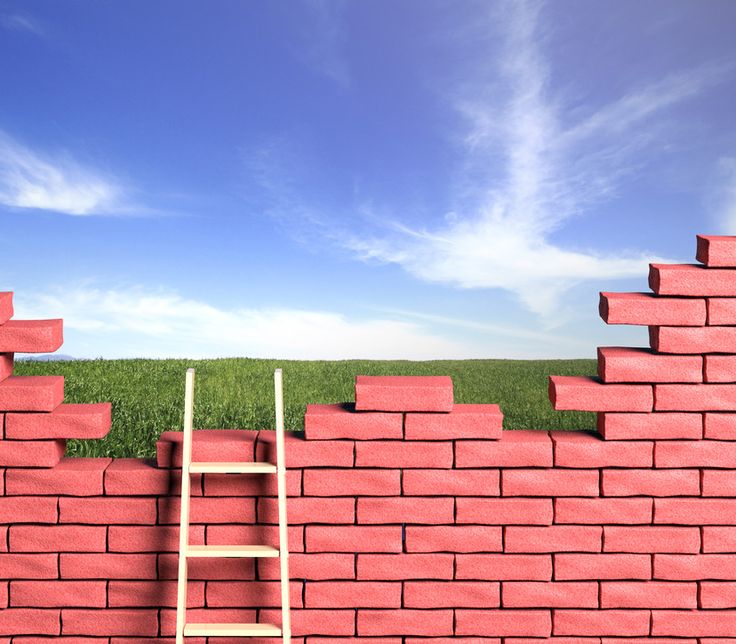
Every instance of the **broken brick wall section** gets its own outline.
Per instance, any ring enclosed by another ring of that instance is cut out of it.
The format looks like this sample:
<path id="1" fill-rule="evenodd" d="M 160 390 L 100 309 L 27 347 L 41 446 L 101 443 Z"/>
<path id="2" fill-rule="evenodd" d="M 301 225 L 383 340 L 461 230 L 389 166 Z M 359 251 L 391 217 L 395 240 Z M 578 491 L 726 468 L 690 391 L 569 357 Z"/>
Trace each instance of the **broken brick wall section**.
<path id="1" fill-rule="evenodd" d="M 601 347 L 598 378 L 551 378 L 550 393 L 556 408 L 597 411 L 599 432 L 502 431 L 502 414 L 496 405 L 457 405 L 449 378 L 357 377 L 355 404 L 307 406 L 304 432 L 287 433 L 285 447 L 292 631 L 295 644 L 335 644 L 349 639 L 378 644 L 442 643 L 447 639 L 497 644 L 530 644 L 548 639 L 565 644 L 640 644 L 643 638 L 664 644 L 736 644 L 736 372 L 727 342 L 736 319 L 736 238 L 699 238 L 698 265 L 652 267 L 652 294 L 601 294 L 601 314 L 606 322 L 650 325 L 651 348 Z M 164 432 L 157 446 L 157 459 L 62 458 L 65 438 L 103 435 L 110 427 L 109 405 L 63 405 L 63 381 L 12 376 L 12 351 L 47 351 L 61 340 L 60 321 L 13 322 L 10 294 L 0 294 L 0 410 L 4 429 L 0 445 L 0 644 L 43 644 L 56 639 L 73 644 L 128 644 L 174 640 L 182 433 Z M 192 476 L 191 544 L 278 544 L 276 476 L 206 474 Z M 279 568 L 277 559 L 191 559 L 189 566 L 189 620 L 280 623 Z M 195 430 L 193 459 L 213 461 L 275 460 L 272 431 Z"/>

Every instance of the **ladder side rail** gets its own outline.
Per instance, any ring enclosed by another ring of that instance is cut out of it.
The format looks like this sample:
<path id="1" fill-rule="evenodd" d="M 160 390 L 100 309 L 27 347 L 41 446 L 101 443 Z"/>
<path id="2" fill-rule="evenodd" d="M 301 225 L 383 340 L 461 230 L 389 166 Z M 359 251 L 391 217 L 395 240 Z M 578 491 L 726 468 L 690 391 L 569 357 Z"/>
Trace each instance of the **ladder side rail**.
<path id="1" fill-rule="evenodd" d="M 279 544 L 282 610 L 282 632 L 283 644 L 290 644 L 291 639 L 290 616 L 290 584 L 288 568 L 288 544 L 285 467 L 284 448 L 284 412 L 283 393 L 282 370 L 277 368 L 274 375 L 275 383 L 276 439 L 277 477 L 279 524 Z"/>

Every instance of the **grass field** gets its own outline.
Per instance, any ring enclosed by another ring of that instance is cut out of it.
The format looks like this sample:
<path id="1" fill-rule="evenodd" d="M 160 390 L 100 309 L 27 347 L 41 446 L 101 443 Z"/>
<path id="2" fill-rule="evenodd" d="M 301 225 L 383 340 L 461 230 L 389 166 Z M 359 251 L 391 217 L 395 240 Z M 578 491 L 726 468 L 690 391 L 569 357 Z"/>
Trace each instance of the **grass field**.
<path id="1" fill-rule="evenodd" d="M 235 358 L 210 360 L 94 360 L 59 362 L 17 361 L 14 375 L 61 375 L 65 377 L 65 403 L 112 402 L 113 424 L 109 435 L 101 440 L 69 441 L 66 454 L 79 456 L 154 457 L 156 442 L 162 431 L 182 428 L 185 372 L 190 366 L 196 370 L 194 428 L 272 429 L 274 425 L 273 371 L 279 367 L 283 369 L 286 429 L 301 430 L 307 403 L 354 402 L 354 380 L 356 375 L 450 375 L 454 381 L 455 403 L 498 403 L 505 416 L 505 429 L 587 429 L 595 427 L 595 415 L 591 413 L 553 411 L 547 395 L 547 375 L 595 375 L 596 360 L 556 360 L 534 361 L 498 360 L 427 361 L 284 361 Z"/>

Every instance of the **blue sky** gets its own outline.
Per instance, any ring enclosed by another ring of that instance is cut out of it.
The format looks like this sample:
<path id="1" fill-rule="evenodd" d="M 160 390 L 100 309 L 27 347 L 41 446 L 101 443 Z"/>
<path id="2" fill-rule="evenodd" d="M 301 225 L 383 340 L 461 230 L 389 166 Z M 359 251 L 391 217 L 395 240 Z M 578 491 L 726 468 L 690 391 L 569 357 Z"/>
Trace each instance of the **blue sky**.
<path id="1" fill-rule="evenodd" d="M 64 353 L 77 357 L 266 357 L 302 359 L 381 358 L 389 359 L 594 357 L 596 345 L 647 345 L 646 329 L 606 326 L 597 316 L 598 291 L 646 291 L 649 261 L 693 262 L 696 233 L 736 235 L 736 3 L 727 0 L 498 2 L 454 0 L 241 2 L 133 1 L 124 2 L 0 0 L 0 290 L 15 291 L 16 318 L 65 318 Z"/>

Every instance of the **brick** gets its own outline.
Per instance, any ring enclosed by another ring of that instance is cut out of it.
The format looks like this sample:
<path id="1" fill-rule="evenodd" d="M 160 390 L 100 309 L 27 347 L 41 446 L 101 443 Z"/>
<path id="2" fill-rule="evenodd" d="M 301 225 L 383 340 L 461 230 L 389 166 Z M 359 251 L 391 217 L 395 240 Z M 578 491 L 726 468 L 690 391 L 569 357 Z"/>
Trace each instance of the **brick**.
<path id="1" fill-rule="evenodd" d="M 10 352 L 0 353 L 0 381 L 1 381 L 12 375 L 14 366 L 14 353 Z"/>
<path id="2" fill-rule="evenodd" d="M 58 577 L 58 554 L 20 554 L 12 553 L 8 554 L 2 553 L 0 556 L 0 579 L 54 579 Z"/>
<path id="3" fill-rule="evenodd" d="M 656 496 L 660 497 L 671 496 L 700 495 L 700 475 L 698 470 L 681 470 L 677 469 L 665 470 L 632 469 L 628 470 L 609 469 L 602 471 L 602 490 L 604 496 Z"/>
<path id="4" fill-rule="evenodd" d="M 667 498 L 654 500 L 654 523 L 660 523 L 694 525 L 711 525 L 736 524 L 736 499 Z"/>
<path id="5" fill-rule="evenodd" d="M 681 384 L 677 385 L 669 384 L 656 384 L 655 389 L 655 410 L 674 411 L 727 411 L 736 410 L 736 384 L 709 384 L 693 385 Z"/>
<path id="6" fill-rule="evenodd" d="M 587 470 L 559 470 L 550 468 L 548 469 L 522 469 L 504 470 L 502 474 L 502 488 L 503 496 L 599 496 L 599 477 L 597 471 Z"/>
<path id="7" fill-rule="evenodd" d="M 646 581 L 648 582 L 611 582 L 603 581 L 601 585 L 601 608 L 697 608 L 697 583 Z"/>
<path id="8" fill-rule="evenodd" d="M 128 458 L 114 458 L 104 474 L 104 494 L 112 496 L 160 495 L 164 496 L 181 495 L 181 471 L 157 468 L 154 459 Z M 202 496 L 202 474 L 191 474 L 190 479 L 190 495 L 195 496 Z"/>
<path id="9" fill-rule="evenodd" d="M 356 412 L 354 403 L 344 403 L 342 404 L 308 404 L 304 418 L 304 433 L 307 440 L 345 439 L 364 440 L 391 439 L 403 439 L 403 415 L 399 413 L 375 412 Z"/>
<path id="10" fill-rule="evenodd" d="M 179 526 L 128 526 L 112 525 L 107 528 L 108 532 L 108 548 L 109 552 L 132 553 L 155 552 L 179 552 Z M 189 525 L 189 545 L 204 545 L 204 525 Z"/>
<path id="11" fill-rule="evenodd" d="M 503 416 L 498 405 L 494 404 L 455 404 L 449 413 L 407 413 L 405 419 L 405 436 L 407 440 L 425 439 L 429 440 L 450 439 L 500 439 L 502 434 Z"/>
<path id="12" fill-rule="evenodd" d="M 13 316 L 14 312 L 12 299 L 13 297 L 13 292 L 0 292 L 0 324 L 3 324 Z"/>
<path id="13" fill-rule="evenodd" d="M 134 581 L 110 580 L 107 594 L 110 608 L 149 607 L 177 607 L 177 582 L 172 580 Z M 187 584 L 187 608 L 203 607 L 205 603 L 205 583 L 189 580 Z"/>
<path id="14" fill-rule="evenodd" d="M 552 444 L 548 432 L 535 430 L 514 430 L 503 432 L 500 440 L 496 441 L 467 440 L 457 441 L 455 445 L 455 468 L 490 467 L 552 467 Z"/>
<path id="15" fill-rule="evenodd" d="M 216 608 L 237 607 L 281 607 L 281 581 L 250 581 L 211 581 L 207 582 L 206 597 L 207 606 Z M 302 593 L 304 582 L 291 580 L 289 584 L 290 602 L 291 608 L 302 608 Z M 176 591 L 172 592 L 173 606 L 176 607 Z"/>
<path id="16" fill-rule="evenodd" d="M 214 498 L 192 497 L 190 504 L 190 522 L 195 523 L 255 523 L 255 500 L 251 498 L 230 497 Z M 158 499 L 158 524 L 179 524 L 181 519 L 181 504 L 180 497 L 164 497 Z M 139 521 L 147 524 L 156 523 L 155 499 L 135 499 L 149 501 L 154 504 L 153 521 Z M 291 504 L 287 502 L 287 510 L 289 514 L 289 524 L 291 521 Z M 110 503 L 117 503 L 121 498 L 110 498 Z M 132 523 L 132 521 L 115 521 L 115 523 Z"/>
<path id="17" fill-rule="evenodd" d="M 729 608 L 736 608 L 736 583 L 730 582 L 720 582 L 704 581 L 700 583 L 700 607 L 708 609 Z"/>
<path id="18" fill-rule="evenodd" d="M 447 582 L 429 581 L 406 581 L 404 585 L 404 605 L 408 608 L 453 608 L 457 607 L 474 608 L 500 607 L 500 584 L 496 582 L 473 582 L 453 581 Z"/>
<path id="19" fill-rule="evenodd" d="M 703 381 L 703 356 L 675 355 L 659 355 L 645 348 L 611 347 L 598 347 L 598 374 L 601 381 L 605 383 L 693 382 L 698 383 Z"/>
<path id="20" fill-rule="evenodd" d="M 736 553 L 736 527 L 720 526 L 704 526 L 702 529 L 703 553 Z"/>
<path id="21" fill-rule="evenodd" d="M 48 526 L 26 525 L 12 525 L 9 531 L 10 551 L 15 552 L 106 552 L 106 536 L 107 528 L 103 526 L 71 525 L 54 525 Z"/>
<path id="22" fill-rule="evenodd" d="M 357 614 L 357 632 L 358 636 L 391 635 L 401 634 L 431 636 L 444 635 L 449 636 L 453 634 L 453 611 L 449 609 L 439 610 L 427 610 L 393 609 L 388 610 L 374 609 L 358 609 Z"/>
<path id="23" fill-rule="evenodd" d="M 199 623 L 227 623 L 240 622 L 250 623 L 257 622 L 274 623 L 274 621 L 265 617 L 266 610 L 264 610 L 258 620 L 256 620 L 256 611 L 252 609 L 222 609 L 194 608 L 187 611 L 187 621 Z M 161 608 L 160 613 L 160 636 L 174 636 L 176 625 L 176 609 Z M 236 638 L 218 638 L 209 640 L 213 642 L 221 642 L 231 644 L 235 642 Z M 292 620 L 292 633 L 296 632 L 293 618 Z M 255 641 L 268 642 L 270 638 L 259 639 Z M 161 640 L 157 638 L 152 644 L 158 644 Z M 244 638 L 237 638 L 241 643 Z M 298 611 L 293 611 L 292 617 Z M 189 638 L 185 638 L 186 643 Z"/>
<path id="24" fill-rule="evenodd" d="M 456 554 L 456 579 L 491 580 L 530 580 L 547 581 L 552 578 L 552 557 L 548 554 L 541 555 L 537 554 Z"/>
<path id="25" fill-rule="evenodd" d="M 358 524 L 413 523 L 436 524 L 453 523 L 454 501 L 452 497 L 441 498 L 407 497 L 398 498 L 383 497 L 379 498 L 357 498 L 357 520 Z M 313 522 L 313 518 L 308 521 Z M 345 523 L 349 521 L 339 521 Z"/>
<path id="26" fill-rule="evenodd" d="M 44 320 L 8 320 L 0 326 L 0 351 L 5 352 L 40 353 L 53 353 L 63 345 L 63 319 L 46 319 Z"/>
<path id="27" fill-rule="evenodd" d="M 0 440 L 0 465 L 11 468 L 20 467 L 36 467 L 51 468 L 57 465 L 64 454 L 66 445 L 66 440 L 30 441 Z"/>
<path id="28" fill-rule="evenodd" d="M 736 382 L 736 356 L 728 355 L 707 355 L 703 357 L 705 361 L 704 371 L 705 381 L 709 383 L 721 383 Z"/>
<path id="29" fill-rule="evenodd" d="M 0 635 L 9 635 L 14 636 L 26 634 L 39 635 L 58 635 L 60 631 L 60 609 L 12 608 L 0 610 Z"/>
<path id="30" fill-rule="evenodd" d="M 554 580 L 615 579 L 651 579 L 651 556 L 643 554 L 573 554 L 563 553 L 554 555 Z"/>
<path id="31" fill-rule="evenodd" d="M 355 409 L 368 411 L 429 412 L 452 412 L 454 399 L 452 379 L 448 376 L 359 376 L 355 379 Z"/>
<path id="32" fill-rule="evenodd" d="M 192 461 L 196 462 L 225 461 L 253 461 L 255 453 L 255 443 L 257 432 L 242 430 L 219 430 L 199 429 L 192 432 Z M 183 431 L 164 431 L 156 443 L 157 453 L 157 466 L 163 468 L 181 468 Z"/>
<path id="33" fill-rule="evenodd" d="M 56 523 L 58 518 L 57 511 L 57 499 L 54 497 L 32 496 L 0 497 L 0 523 Z"/>
<path id="34" fill-rule="evenodd" d="M 426 441 L 406 442 L 386 441 L 356 442 L 355 461 L 356 467 L 364 467 L 437 468 L 451 468 L 453 464 L 453 445 L 451 441 Z"/>
<path id="35" fill-rule="evenodd" d="M 655 412 L 651 413 L 599 413 L 597 419 L 597 430 L 604 440 L 671 439 L 701 439 L 703 435 L 703 415 L 698 413 Z"/>
<path id="36" fill-rule="evenodd" d="M 674 554 L 654 554 L 653 559 L 653 575 L 654 579 L 677 580 L 696 580 L 703 579 L 732 580 L 736 579 L 736 556 L 723 554 L 696 554 L 692 555 Z"/>
<path id="37" fill-rule="evenodd" d="M 91 554 L 63 553 L 58 556 L 61 579 L 156 579 L 156 554 L 125 554 L 99 553 Z"/>
<path id="38" fill-rule="evenodd" d="M 726 470 L 702 470 L 702 496 L 711 497 L 736 497 L 736 471 Z"/>
<path id="39" fill-rule="evenodd" d="M 698 640 L 696 639 L 676 638 L 656 638 L 656 644 L 697 644 Z M 648 637 L 643 637 L 641 638 L 628 638 L 625 640 L 626 644 L 652 644 L 652 639 Z M 601 644 L 622 644 L 623 640 L 617 638 L 601 637 Z M 701 640 L 702 644 L 707 644 L 707 640 Z M 726 642 L 722 642 L 719 644 L 727 644 Z M 716 644 L 714 641 L 710 644 Z"/>
<path id="40" fill-rule="evenodd" d="M 654 463 L 656 467 L 668 468 L 677 467 L 717 467 L 732 468 L 736 467 L 736 442 L 707 440 L 705 441 L 669 441 L 656 443 Z"/>
<path id="41" fill-rule="evenodd" d="M 709 267 L 732 267 L 736 266 L 736 237 L 728 236 L 696 235 L 697 243 L 696 260 Z"/>
<path id="42" fill-rule="evenodd" d="M 602 528 L 598 526 L 555 526 L 543 527 L 509 526 L 505 529 L 504 552 L 524 552 L 528 553 L 541 552 L 562 552 L 566 551 L 589 552 L 600 552 L 602 541 Z"/>
<path id="43" fill-rule="evenodd" d="M 402 549 L 402 531 L 401 526 L 332 526 L 307 525 L 306 529 L 305 544 L 307 552 L 390 552 L 399 553 Z"/>
<path id="44" fill-rule="evenodd" d="M 704 299 L 690 299 L 659 297 L 650 293 L 622 293 L 600 292 L 599 313 L 601 318 L 608 324 L 649 325 L 698 326 L 705 325 L 706 315 L 706 308 Z"/>
<path id="45" fill-rule="evenodd" d="M 707 439 L 722 440 L 736 440 L 736 413 L 703 413 L 704 431 L 703 437 Z"/>
<path id="46" fill-rule="evenodd" d="M 295 554 L 289 554 L 289 567 L 291 578 L 298 578 L 310 580 L 356 579 L 355 564 L 356 555 L 347 553 Z M 280 579 L 279 562 L 276 558 L 269 558 L 258 561 L 259 579 Z"/>
<path id="47" fill-rule="evenodd" d="M 271 525 L 267 526 L 261 525 L 233 524 L 231 525 L 207 525 L 207 544 L 212 545 L 226 545 L 242 543 L 256 543 L 279 544 L 279 530 L 278 525 Z M 303 525 L 287 526 L 287 533 L 289 552 L 304 552 L 304 526 Z M 170 550 L 177 551 L 178 545 Z"/>
<path id="48" fill-rule="evenodd" d="M 127 498 L 123 497 L 109 498 L 102 497 L 85 499 L 81 498 L 61 497 L 59 501 L 59 523 L 110 524 L 139 524 L 150 525 L 156 523 L 156 499 L 144 498 Z M 193 499 L 193 503 L 199 499 Z"/>
<path id="49" fill-rule="evenodd" d="M 51 412 L 63 402 L 64 394 L 64 376 L 10 376 L 0 382 L 0 411 L 28 411 Z"/>
<path id="50" fill-rule="evenodd" d="M 707 310 L 707 325 L 721 325 L 723 326 L 736 324 L 736 298 L 706 298 Z"/>
<path id="51" fill-rule="evenodd" d="M 454 554 L 367 554 L 359 553 L 357 557 L 357 578 L 361 580 L 382 580 L 427 579 L 453 579 L 453 564 Z"/>
<path id="52" fill-rule="evenodd" d="M 290 498 L 287 503 L 287 523 L 291 525 L 298 524 L 314 523 L 345 524 L 355 523 L 356 513 L 354 498 L 306 498 Z M 257 504 L 257 519 L 258 523 L 278 524 L 278 506 L 276 498 L 259 498 Z M 375 501 L 380 503 L 383 499 L 360 498 L 358 504 L 359 509 L 361 501 L 365 503 L 367 507 L 371 507 L 371 502 Z M 212 507 L 215 518 L 217 515 L 217 508 L 227 499 L 222 498 L 218 499 L 210 499 L 216 503 Z M 235 523 L 235 519 L 227 521 L 220 521 L 208 520 L 207 522 Z M 241 502 L 246 499 L 234 498 L 234 501 Z M 391 501 L 399 501 L 399 499 L 387 499 Z M 379 522 L 386 523 L 386 519 Z"/>
<path id="53" fill-rule="evenodd" d="M 649 330 L 650 344 L 653 350 L 665 353 L 691 354 L 721 352 L 736 352 L 736 329 L 727 326 L 683 327 L 651 326 Z"/>
<path id="54" fill-rule="evenodd" d="M 644 441 L 618 441 L 612 442 L 601 439 L 597 434 L 580 431 L 551 431 L 550 435 L 554 448 L 554 463 L 556 467 L 585 468 L 618 467 L 651 467 L 653 463 L 653 443 Z"/>
<path id="55" fill-rule="evenodd" d="M 455 634 L 459 635 L 548 637 L 551 633 L 552 625 L 550 610 L 488 610 L 458 609 L 455 611 L 456 619 Z"/>
<path id="56" fill-rule="evenodd" d="M 499 471 L 495 469 L 477 469 L 459 470 L 455 469 L 445 470 L 433 469 L 419 470 L 409 469 L 403 471 L 402 482 L 404 495 L 430 495 L 459 496 L 476 495 L 480 491 L 486 496 L 498 496 L 500 492 Z"/>
<path id="57" fill-rule="evenodd" d="M 10 581 L 10 605 L 16 607 L 64 607 L 73 606 L 96 607 L 104 608 L 106 604 L 106 581 L 57 581 L 46 580 L 42 581 Z"/>
<path id="58" fill-rule="evenodd" d="M 50 413 L 11 413 L 6 416 L 6 438 L 29 440 L 56 438 L 96 439 L 105 437 L 109 432 L 112 421 L 111 417 L 112 407 L 110 403 L 98 403 L 94 404 L 60 404 Z"/>
<path id="59" fill-rule="evenodd" d="M 278 496 L 278 478 L 274 476 L 254 476 L 250 474 L 235 474 L 210 473 L 202 475 L 202 481 L 205 496 Z M 286 496 L 302 496 L 302 469 L 287 469 L 285 473 Z M 172 485 L 179 487 L 179 471 L 176 471 Z M 192 477 L 193 483 L 196 478 Z"/>
<path id="60" fill-rule="evenodd" d="M 401 608 L 402 582 L 330 581 L 324 582 L 311 582 L 305 585 L 305 596 L 304 605 L 308 608 Z M 429 586 L 434 587 L 438 582 L 429 582 Z M 413 607 L 410 603 L 406 603 L 407 607 Z M 405 582 L 407 586 L 414 582 Z"/>
<path id="61" fill-rule="evenodd" d="M 305 470 L 304 475 L 304 496 L 384 496 L 401 495 L 400 470 L 367 469 L 335 470 L 321 469 L 317 470 Z"/>
<path id="62" fill-rule="evenodd" d="M 480 523 L 490 525 L 524 524 L 531 525 L 548 525 L 552 523 L 552 499 L 512 498 L 493 499 L 470 497 L 456 498 L 456 523 Z"/>
<path id="63" fill-rule="evenodd" d="M 594 582 L 515 582 L 504 581 L 502 585 L 503 603 L 504 608 L 543 608 L 566 607 L 579 607 L 598 608 L 598 584 Z"/>
<path id="64" fill-rule="evenodd" d="M 727 269 L 714 269 L 692 264 L 675 264 L 671 265 L 659 264 L 650 264 L 649 283 L 650 288 L 658 295 L 669 295 L 697 297 L 723 296 L 728 297 L 736 295 L 736 271 Z"/>
<path id="65" fill-rule="evenodd" d="M 62 609 L 62 635 L 93 635 L 108 636 L 113 635 L 136 636 L 156 636 L 158 632 L 158 614 L 156 610 L 150 609 L 117 609 L 109 608 L 103 611 L 80 609 Z"/>
<path id="66" fill-rule="evenodd" d="M 553 635 L 600 635 L 633 636 L 649 635 L 650 614 L 648 610 L 590 610 L 557 609 L 553 610 Z"/>
<path id="67" fill-rule="evenodd" d="M 731 637 L 736 636 L 736 611 L 692 611 L 670 610 L 652 610 L 652 636 L 668 635 L 677 636 L 716 636 Z"/>
<path id="68" fill-rule="evenodd" d="M 53 468 L 41 469 L 12 469 L 8 470 L 6 481 L 7 494 L 12 495 L 30 494 L 35 495 L 63 495 L 86 496 L 101 495 L 103 491 L 103 474 L 107 466 L 112 462 L 112 458 L 95 458 L 73 457 L 71 458 L 61 458 L 58 464 Z"/>
<path id="69" fill-rule="evenodd" d="M 606 384 L 593 377 L 583 376 L 550 376 L 548 395 L 555 410 L 648 412 L 652 410 L 653 406 L 652 386 L 640 384 Z"/>
<path id="70" fill-rule="evenodd" d="M 697 553 L 700 549 L 700 530 L 695 527 L 643 526 L 626 527 L 622 526 L 603 526 L 603 552 L 670 553 Z"/>
<path id="71" fill-rule="evenodd" d="M 286 431 L 284 437 L 284 456 L 286 468 L 315 467 L 352 467 L 354 463 L 354 453 L 356 442 L 351 440 L 317 441 L 305 441 L 302 432 Z M 258 431 L 256 446 L 256 460 L 276 463 L 276 432 L 271 430 Z"/>
<path id="72" fill-rule="evenodd" d="M 209 580 L 220 580 L 255 579 L 255 560 L 246 558 L 230 558 L 226 559 L 212 558 L 191 558 L 188 564 L 188 579 L 200 581 Z M 162 553 L 158 555 L 158 578 L 168 580 L 178 580 L 178 554 L 168 553 Z M 296 556 L 292 557 L 290 552 L 289 560 L 290 572 L 292 578 L 296 577 L 293 563 Z M 277 566 L 274 578 L 279 578 L 279 570 Z M 137 577 L 132 575 L 129 579 L 134 579 Z M 155 574 L 148 578 L 156 578 Z M 301 575 L 301 579 L 309 576 Z M 155 559 L 157 555 L 152 555 Z"/>
<path id="73" fill-rule="evenodd" d="M 500 552 L 502 548 L 502 528 L 495 526 L 405 526 L 405 548 L 407 552 L 436 552 L 447 551 L 460 553 L 473 552 Z"/>

